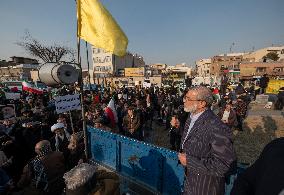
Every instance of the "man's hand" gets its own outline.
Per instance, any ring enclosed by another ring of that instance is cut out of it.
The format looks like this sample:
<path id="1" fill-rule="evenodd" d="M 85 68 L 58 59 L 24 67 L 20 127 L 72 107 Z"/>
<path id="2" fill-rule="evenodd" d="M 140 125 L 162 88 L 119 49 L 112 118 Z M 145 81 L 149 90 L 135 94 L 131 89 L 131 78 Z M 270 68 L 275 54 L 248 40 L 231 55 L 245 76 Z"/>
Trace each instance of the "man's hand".
<path id="1" fill-rule="evenodd" d="M 184 153 L 179 153 L 178 156 L 180 163 L 184 166 L 186 166 L 186 154 Z"/>

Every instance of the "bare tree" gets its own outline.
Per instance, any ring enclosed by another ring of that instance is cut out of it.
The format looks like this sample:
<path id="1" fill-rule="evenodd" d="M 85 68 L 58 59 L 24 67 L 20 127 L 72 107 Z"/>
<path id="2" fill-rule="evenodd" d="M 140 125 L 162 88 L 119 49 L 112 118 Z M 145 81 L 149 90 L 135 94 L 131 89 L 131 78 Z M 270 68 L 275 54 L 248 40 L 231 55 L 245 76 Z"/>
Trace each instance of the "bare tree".
<path id="1" fill-rule="evenodd" d="M 24 36 L 22 41 L 15 43 L 25 49 L 29 54 L 37 58 L 39 58 L 45 62 L 54 62 L 65 61 L 74 62 L 75 60 L 74 50 L 65 46 L 62 46 L 54 43 L 53 45 L 49 46 L 47 46 L 43 44 L 39 41 L 31 36 L 31 34 L 27 31 Z"/>

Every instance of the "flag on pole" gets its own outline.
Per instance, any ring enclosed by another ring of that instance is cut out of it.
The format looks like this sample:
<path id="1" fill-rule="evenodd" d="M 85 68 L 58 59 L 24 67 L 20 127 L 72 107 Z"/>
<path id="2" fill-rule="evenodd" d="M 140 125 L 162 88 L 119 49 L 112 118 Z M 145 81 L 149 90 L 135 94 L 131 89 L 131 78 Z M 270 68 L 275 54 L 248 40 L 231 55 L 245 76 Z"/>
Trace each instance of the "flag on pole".
<path id="1" fill-rule="evenodd" d="M 32 93 L 39 94 L 43 94 L 43 90 L 33 86 L 33 85 L 29 83 L 24 81 L 23 83 L 22 81 L 22 88 L 24 91 L 28 91 Z"/>
<path id="2" fill-rule="evenodd" d="M 93 46 L 104 49 L 108 52 L 110 52 L 118 56 L 124 56 L 126 52 L 128 41 L 126 36 L 120 27 L 116 22 L 112 16 L 108 11 L 101 3 L 99 0 L 77 0 L 77 15 L 78 29 L 77 36 L 93 45 Z"/>
<path id="3" fill-rule="evenodd" d="M 115 107 L 114 101 L 115 100 L 111 99 L 108 105 L 105 109 L 105 112 L 107 116 L 110 120 L 112 127 L 115 127 L 115 125 L 118 121 L 117 114 Z"/>

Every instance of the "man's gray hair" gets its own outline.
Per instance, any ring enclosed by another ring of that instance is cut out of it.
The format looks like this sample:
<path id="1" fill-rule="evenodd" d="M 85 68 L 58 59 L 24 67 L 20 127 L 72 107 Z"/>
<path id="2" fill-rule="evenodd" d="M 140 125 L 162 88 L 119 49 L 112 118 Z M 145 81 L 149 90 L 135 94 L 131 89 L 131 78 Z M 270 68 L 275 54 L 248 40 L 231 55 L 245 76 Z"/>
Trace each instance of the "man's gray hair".
<path id="1" fill-rule="evenodd" d="M 195 97 L 199 100 L 202 100 L 206 102 L 206 107 L 210 107 L 212 105 L 213 101 L 213 97 L 212 93 L 210 89 L 204 86 L 195 86 L 190 88 L 189 87 L 189 91 L 197 91 L 197 97 Z"/>

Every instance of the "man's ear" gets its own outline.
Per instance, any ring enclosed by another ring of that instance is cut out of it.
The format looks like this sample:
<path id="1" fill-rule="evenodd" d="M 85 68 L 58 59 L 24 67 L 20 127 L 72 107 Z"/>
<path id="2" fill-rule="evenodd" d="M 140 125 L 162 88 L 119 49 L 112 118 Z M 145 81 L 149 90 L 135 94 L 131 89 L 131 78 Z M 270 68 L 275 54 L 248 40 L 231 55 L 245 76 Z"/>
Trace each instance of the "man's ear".
<path id="1" fill-rule="evenodd" d="M 200 101 L 201 108 L 203 108 L 207 106 L 207 103 L 204 101 Z"/>

